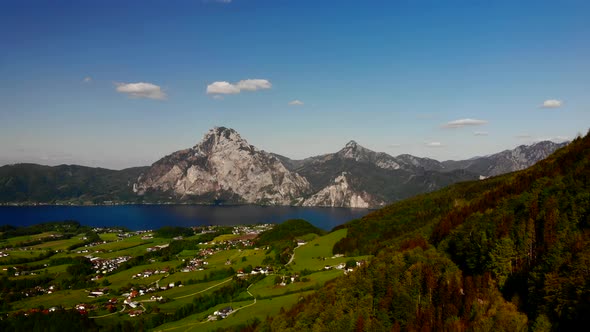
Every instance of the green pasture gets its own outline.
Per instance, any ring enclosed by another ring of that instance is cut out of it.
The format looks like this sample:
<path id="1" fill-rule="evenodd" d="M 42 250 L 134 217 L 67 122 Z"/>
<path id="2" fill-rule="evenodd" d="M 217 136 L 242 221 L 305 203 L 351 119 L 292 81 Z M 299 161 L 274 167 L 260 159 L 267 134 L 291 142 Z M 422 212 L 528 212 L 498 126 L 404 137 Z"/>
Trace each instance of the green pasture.
<path id="1" fill-rule="evenodd" d="M 13 245 L 13 246 L 17 245 L 21 243 L 25 243 L 31 241 L 38 240 L 42 238 L 50 237 L 52 235 L 58 235 L 61 233 L 55 232 L 43 232 L 43 233 L 31 235 L 27 235 L 9 238 L 8 239 L 0 240 L 0 247 L 7 245 Z"/>
<path id="2" fill-rule="evenodd" d="M 289 308 L 299 300 L 307 295 L 311 294 L 311 292 L 302 292 L 268 299 L 253 301 L 243 301 L 218 305 L 202 313 L 195 314 L 178 321 L 165 324 L 156 328 L 154 331 L 170 332 L 183 331 L 214 331 L 220 328 L 226 328 L 246 323 L 255 318 L 263 320 L 268 316 L 272 316 L 277 314 L 281 308 Z M 219 309 L 229 306 L 230 304 L 235 311 L 225 319 L 217 321 L 205 321 L 208 315 Z"/>
<path id="3" fill-rule="evenodd" d="M 117 235 L 117 233 L 103 233 L 99 234 L 99 236 L 103 241 L 112 242 L 112 241 L 116 241 L 119 239 Z"/>
<path id="4" fill-rule="evenodd" d="M 223 234 L 214 238 L 212 242 L 217 243 L 223 243 L 221 242 L 232 240 L 240 237 L 243 235 L 227 234 Z"/>
<path id="5" fill-rule="evenodd" d="M 275 285 L 274 281 L 277 275 L 271 275 L 251 286 L 249 290 L 254 296 L 261 297 L 278 296 L 293 292 L 297 292 L 311 287 L 322 286 L 328 281 L 343 275 L 343 271 L 339 270 L 326 270 L 328 271 L 319 272 L 306 276 L 300 277 L 309 279 L 309 281 L 302 282 L 302 281 L 291 283 L 285 286 Z M 286 273 L 285 278 L 290 277 Z M 279 274 L 278 276 L 283 276 Z"/>
<path id="6" fill-rule="evenodd" d="M 14 310 L 29 309 L 41 307 L 48 308 L 55 306 L 62 306 L 65 308 L 71 308 L 80 303 L 90 303 L 97 300 L 88 297 L 88 293 L 84 290 L 61 290 L 51 294 L 45 294 L 45 295 L 28 298 L 11 303 Z"/>

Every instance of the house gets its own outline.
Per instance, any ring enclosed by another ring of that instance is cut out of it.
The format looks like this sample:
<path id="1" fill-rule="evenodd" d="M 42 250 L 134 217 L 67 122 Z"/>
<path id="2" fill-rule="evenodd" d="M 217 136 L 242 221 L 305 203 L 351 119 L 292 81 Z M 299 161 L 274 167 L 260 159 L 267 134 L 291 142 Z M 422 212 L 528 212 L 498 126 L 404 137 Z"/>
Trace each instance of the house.
<path id="1" fill-rule="evenodd" d="M 233 308 L 230 306 L 224 308 L 214 312 L 214 315 L 219 316 L 223 319 L 224 318 L 225 318 L 230 314 L 233 312 Z"/>
<path id="2" fill-rule="evenodd" d="M 129 316 L 132 317 L 138 316 L 142 314 L 144 312 L 141 310 L 133 310 L 129 312 Z"/>

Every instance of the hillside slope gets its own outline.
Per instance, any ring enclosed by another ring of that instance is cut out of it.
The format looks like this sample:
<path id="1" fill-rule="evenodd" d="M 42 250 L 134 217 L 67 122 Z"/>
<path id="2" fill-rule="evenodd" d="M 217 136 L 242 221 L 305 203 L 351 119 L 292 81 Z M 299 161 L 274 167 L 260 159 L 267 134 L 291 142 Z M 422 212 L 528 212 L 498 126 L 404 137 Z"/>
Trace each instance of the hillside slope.
<path id="1" fill-rule="evenodd" d="M 132 190 L 132 185 L 135 180 L 148 167 L 140 167 L 130 168 L 118 171 L 101 168 L 96 168 L 74 165 L 45 166 L 33 164 L 14 164 L 0 167 L 0 202 L 14 202 L 18 203 L 33 202 L 60 203 L 70 202 L 79 204 L 87 202 L 97 204 L 113 200 L 128 201 L 135 201 L 137 197 Z"/>
<path id="2" fill-rule="evenodd" d="M 535 330 L 571 330 L 584 325 L 590 318 L 590 198 L 590 135 L 574 141 L 545 160 L 526 170 L 483 181 L 458 184 L 433 193 L 419 196 L 384 208 L 343 226 L 348 228 L 348 235 L 334 246 L 334 252 L 354 254 L 377 253 L 370 266 L 337 281 L 261 327 L 276 330 L 314 329 L 319 330 L 444 330 Z"/>

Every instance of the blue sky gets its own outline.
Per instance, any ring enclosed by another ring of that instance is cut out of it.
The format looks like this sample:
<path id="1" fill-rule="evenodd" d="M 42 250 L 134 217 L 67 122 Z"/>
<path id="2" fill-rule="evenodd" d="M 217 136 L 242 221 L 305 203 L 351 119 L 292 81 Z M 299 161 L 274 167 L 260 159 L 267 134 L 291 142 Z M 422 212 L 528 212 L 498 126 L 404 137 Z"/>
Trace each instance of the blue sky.
<path id="1" fill-rule="evenodd" d="M 195 145 L 211 126 L 233 127 L 254 146 L 296 159 L 340 150 L 351 138 L 370 149 L 395 155 L 406 153 L 438 159 L 461 159 L 492 153 L 543 139 L 559 140 L 586 133 L 590 126 L 590 3 L 586 1 L 312 1 L 252 0 L 200 1 L 125 1 L 1 1 L 0 6 L 0 163 L 31 162 L 54 165 L 63 163 L 118 168 L 151 164 L 163 155 Z"/>

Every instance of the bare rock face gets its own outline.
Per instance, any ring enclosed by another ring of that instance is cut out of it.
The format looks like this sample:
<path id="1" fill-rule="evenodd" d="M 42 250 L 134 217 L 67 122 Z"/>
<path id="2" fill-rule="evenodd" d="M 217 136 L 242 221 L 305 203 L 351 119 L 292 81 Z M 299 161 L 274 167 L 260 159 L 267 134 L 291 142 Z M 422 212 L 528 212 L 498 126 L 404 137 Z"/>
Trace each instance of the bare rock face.
<path id="1" fill-rule="evenodd" d="M 356 192 L 352 190 L 347 179 L 347 173 L 343 172 L 340 176 L 336 177 L 331 185 L 327 186 L 303 202 L 302 206 L 317 206 L 340 207 L 363 208 L 368 208 L 375 204 L 375 199 L 365 192 Z"/>
<path id="2" fill-rule="evenodd" d="M 393 157 L 385 153 L 379 152 L 375 152 L 363 147 L 353 140 L 347 143 L 343 149 L 336 153 L 337 156 L 344 159 L 351 159 L 357 162 L 363 162 L 375 164 L 378 167 L 389 170 L 396 170 L 400 168 L 400 165 L 397 160 Z"/>
<path id="3" fill-rule="evenodd" d="M 307 180 L 296 173 L 288 170 L 276 157 L 249 144 L 235 130 L 222 127 L 217 127 L 212 129 L 204 136 L 203 140 L 192 148 L 175 152 L 154 163 L 148 171 L 140 176 L 134 187 L 136 193 L 142 195 L 150 191 L 169 193 L 177 197 L 188 199 L 192 197 L 217 197 L 222 193 L 235 197 L 238 203 L 249 203 L 283 205 L 288 205 L 297 202 L 297 198 L 309 192 L 310 186 Z"/>

